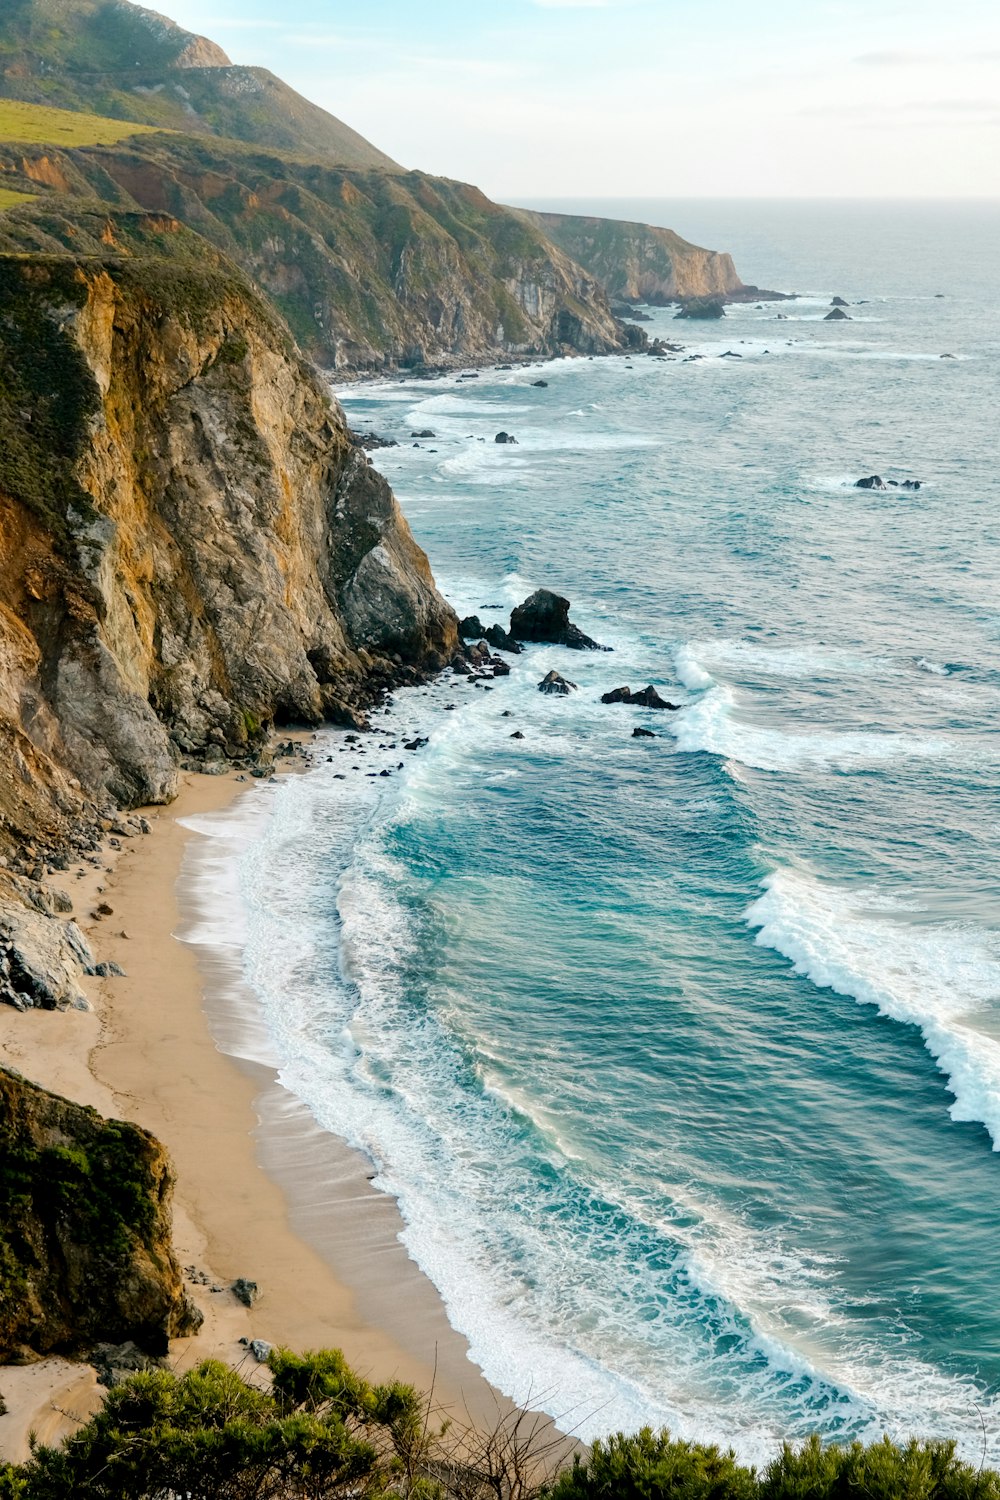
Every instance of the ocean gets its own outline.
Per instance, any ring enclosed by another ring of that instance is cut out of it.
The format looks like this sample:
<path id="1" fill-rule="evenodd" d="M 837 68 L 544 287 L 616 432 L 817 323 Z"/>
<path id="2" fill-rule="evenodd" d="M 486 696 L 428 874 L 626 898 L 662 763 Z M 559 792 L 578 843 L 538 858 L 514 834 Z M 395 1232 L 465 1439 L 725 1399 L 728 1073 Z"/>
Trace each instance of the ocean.
<path id="1" fill-rule="evenodd" d="M 1000 515 L 996 435 L 1000 338 L 1000 205 L 754 202 L 550 204 L 668 224 L 693 241 L 731 250 L 744 280 L 802 294 L 792 303 L 729 308 L 721 323 L 680 322 L 656 309 L 646 331 L 686 346 L 676 358 L 575 359 L 425 382 L 384 380 L 338 391 L 353 426 L 400 440 L 375 454 L 455 609 L 497 622 L 537 586 L 569 596 L 574 620 L 613 654 L 531 647 L 488 687 L 453 678 L 399 694 L 361 745 L 325 730 L 314 769 L 261 791 L 213 866 L 221 912 L 242 907 L 242 962 L 267 1055 L 319 1123 L 366 1152 L 404 1217 L 404 1238 L 488 1378 L 585 1436 L 652 1423 L 762 1459 L 784 1438 L 945 1435 L 1000 1462 L 1000 735 Z M 681 708 L 674 713 L 600 704 L 602 691 L 651 683 Z M 552 667 L 579 685 L 568 698 L 545 697 L 535 686 Z M 920 490 L 862 491 L 853 482 L 873 472 Z M 851 322 L 824 322 L 833 295 L 848 299 Z"/>

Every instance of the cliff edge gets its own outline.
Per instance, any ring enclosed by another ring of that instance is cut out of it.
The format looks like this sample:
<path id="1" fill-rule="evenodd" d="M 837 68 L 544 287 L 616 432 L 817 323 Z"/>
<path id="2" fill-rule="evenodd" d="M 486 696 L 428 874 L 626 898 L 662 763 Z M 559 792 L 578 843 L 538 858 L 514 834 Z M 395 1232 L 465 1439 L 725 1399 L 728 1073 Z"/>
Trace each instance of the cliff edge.
<path id="1" fill-rule="evenodd" d="M 168 1339 L 197 1331 L 202 1315 L 188 1300 L 170 1242 L 173 1177 L 163 1150 L 147 1132 L 62 1099 L 0 1068 L 0 1361 L 8 1362 L 56 1353 L 84 1353 L 98 1343 L 133 1341 L 151 1355 L 166 1354 Z"/>
<path id="2" fill-rule="evenodd" d="M 0 359 L 0 654 L 3 660 L 0 735 L 11 750 L 0 776 L 0 849 L 35 830 L 15 824 L 52 821 L 81 798 L 131 807 L 172 797 L 180 757 L 209 761 L 246 755 L 275 723 L 357 722 L 380 688 L 438 669 L 457 647 L 456 623 L 387 485 L 350 441 L 342 414 L 280 320 L 236 269 L 170 217 L 79 211 L 72 224 L 77 254 L 0 254 Z M 33 785 L 31 795 L 3 787 L 13 773 Z"/>

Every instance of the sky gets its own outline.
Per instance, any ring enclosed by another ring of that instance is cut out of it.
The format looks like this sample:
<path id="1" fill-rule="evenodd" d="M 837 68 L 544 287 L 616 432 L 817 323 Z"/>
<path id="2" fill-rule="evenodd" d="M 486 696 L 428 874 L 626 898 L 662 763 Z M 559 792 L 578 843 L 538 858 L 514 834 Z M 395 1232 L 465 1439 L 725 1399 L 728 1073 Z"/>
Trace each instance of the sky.
<path id="1" fill-rule="evenodd" d="M 145 0 L 186 27 L 217 40 L 236 62 L 265 66 L 366 136 L 403 165 L 475 183 L 494 198 L 510 200 L 569 197 L 1000 197 L 1000 0 L 513 0 Z"/>

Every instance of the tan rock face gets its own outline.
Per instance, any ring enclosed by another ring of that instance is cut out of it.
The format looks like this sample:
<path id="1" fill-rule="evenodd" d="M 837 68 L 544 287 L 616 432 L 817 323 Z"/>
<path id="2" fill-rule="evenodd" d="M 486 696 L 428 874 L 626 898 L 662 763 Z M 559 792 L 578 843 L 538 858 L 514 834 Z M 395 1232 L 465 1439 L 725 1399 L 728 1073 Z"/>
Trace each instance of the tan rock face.
<path id="1" fill-rule="evenodd" d="M 130 805 L 169 799 L 174 790 L 178 755 L 239 755 L 271 724 L 358 712 L 380 684 L 439 667 L 456 647 L 456 623 L 386 484 L 349 443 L 343 417 L 277 320 L 229 270 L 112 259 L 103 267 L 88 263 L 67 294 L 64 269 L 32 261 L 21 276 L 22 315 L 44 321 L 48 375 L 82 432 L 68 461 L 70 493 L 57 514 L 40 513 L 46 496 L 17 491 L 18 471 L 9 470 L 6 495 L 0 494 L 0 649 L 7 669 L 0 690 L 0 726 L 25 757 L 53 762 L 50 781 L 69 771 L 89 794 Z M 32 455 L 34 413 L 7 403 L 6 421 L 22 424 L 26 464 Z"/>
<path id="2" fill-rule="evenodd" d="M 170 1212 L 174 1177 L 163 1149 L 147 1132 L 123 1122 L 109 1121 L 0 1068 L 0 1359 L 4 1362 L 53 1353 L 80 1353 L 102 1341 L 120 1343 L 130 1339 L 151 1354 L 165 1354 L 169 1338 L 194 1332 L 202 1317 L 185 1296 L 181 1273 L 170 1244 Z"/>

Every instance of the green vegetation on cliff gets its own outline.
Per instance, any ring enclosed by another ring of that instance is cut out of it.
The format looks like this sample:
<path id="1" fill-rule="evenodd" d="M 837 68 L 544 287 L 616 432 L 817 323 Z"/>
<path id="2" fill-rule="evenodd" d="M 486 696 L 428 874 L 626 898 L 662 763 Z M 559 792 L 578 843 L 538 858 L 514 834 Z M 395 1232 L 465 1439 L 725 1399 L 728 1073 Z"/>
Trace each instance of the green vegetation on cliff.
<path id="1" fill-rule="evenodd" d="M 0 140 L 7 142 L 67 146 L 109 144 L 150 131 L 153 127 L 118 121 L 95 115 L 0 98 Z"/>
<path id="2" fill-rule="evenodd" d="M 593 217 L 521 210 L 523 217 L 551 238 L 560 248 L 599 279 L 612 299 L 660 304 L 686 298 L 739 293 L 743 287 L 730 256 L 692 245 L 672 230 L 635 222 L 620 221 Z"/>
<path id="3" fill-rule="evenodd" d="M 62 1500 L 67 1494 L 98 1500 L 158 1500 L 173 1494 L 195 1500 L 377 1500 L 394 1495 L 403 1500 L 860 1500 L 1000 1500 L 1000 1476 L 960 1461 L 949 1442 L 876 1443 L 824 1448 L 815 1438 L 797 1449 L 787 1445 L 761 1472 L 740 1463 L 730 1449 L 672 1439 L 667 1431 L 613 1435 L 567 1465 L 570 1443 L 527 1413 L 499 1414 L 492 1432 L 431 1424 L 432 1401 L 403 1384 L 374 1385 L 352 1373 L 338 1350 L 300 1356 L 275 1349 L 267 1359 L 273 1383 L 267 1390 L 214 1361 L 181 1377 L 162 1371 L 133 1376 L 111 1390 L 101 1411 L 57 1449 L 37 1445 L 28 1464 L 0 1468 L 0 1500 Z"/>
<path id="4" fill-rule="evenodd" d="M 339 120 L 303 98 L 265 69 L 235 67 L 218 46 L 181 28 L 163 16 L 122 0 L 5 0 L 0 13 L 0 96 L 191 133 L 220 135 L 289 151 L 306 151 L 314 158 L 353 166 L 395 169 L 392 160 Z"/>
<path id="5" fill-rule="evenodd" d="M 361 368 L 497 355 L 516 350 L 609 352 L 625 342 L 599 285 L 518 214 L 495 205 L 473 186 L 421 174 L 335 167 L 233 142 L 173 134 L 154 134 L 118 144 L 61 150 L 0 147 L 0 166 L 12 188 L 41 192 L 40 204 L 15 213 L 7 234 L 41 251 L 51 246 L 38 230 L 66 196 L 177 218 L 239 263 L 278 307 L 304 350 L 323 365 Z M 61 246 L 70 248 L 66 234 L 55 232 Z"/>
<path id="6" fill-rule="evenodd" d="M 99 1341 L 132 1339 L 155 1352 L 165 1352 L 168 1337 L 194 1329 L 194 1315 L 185 1298 L 170 1244 L 169 1205 L 173 1179 L 161 1146 L 143 1130 L 124 1122 L 103 1120 L 95 1111 L 67 1102 L 0 1068 L 0 1361 L 29 1352 L 81 1352 Z"/>

